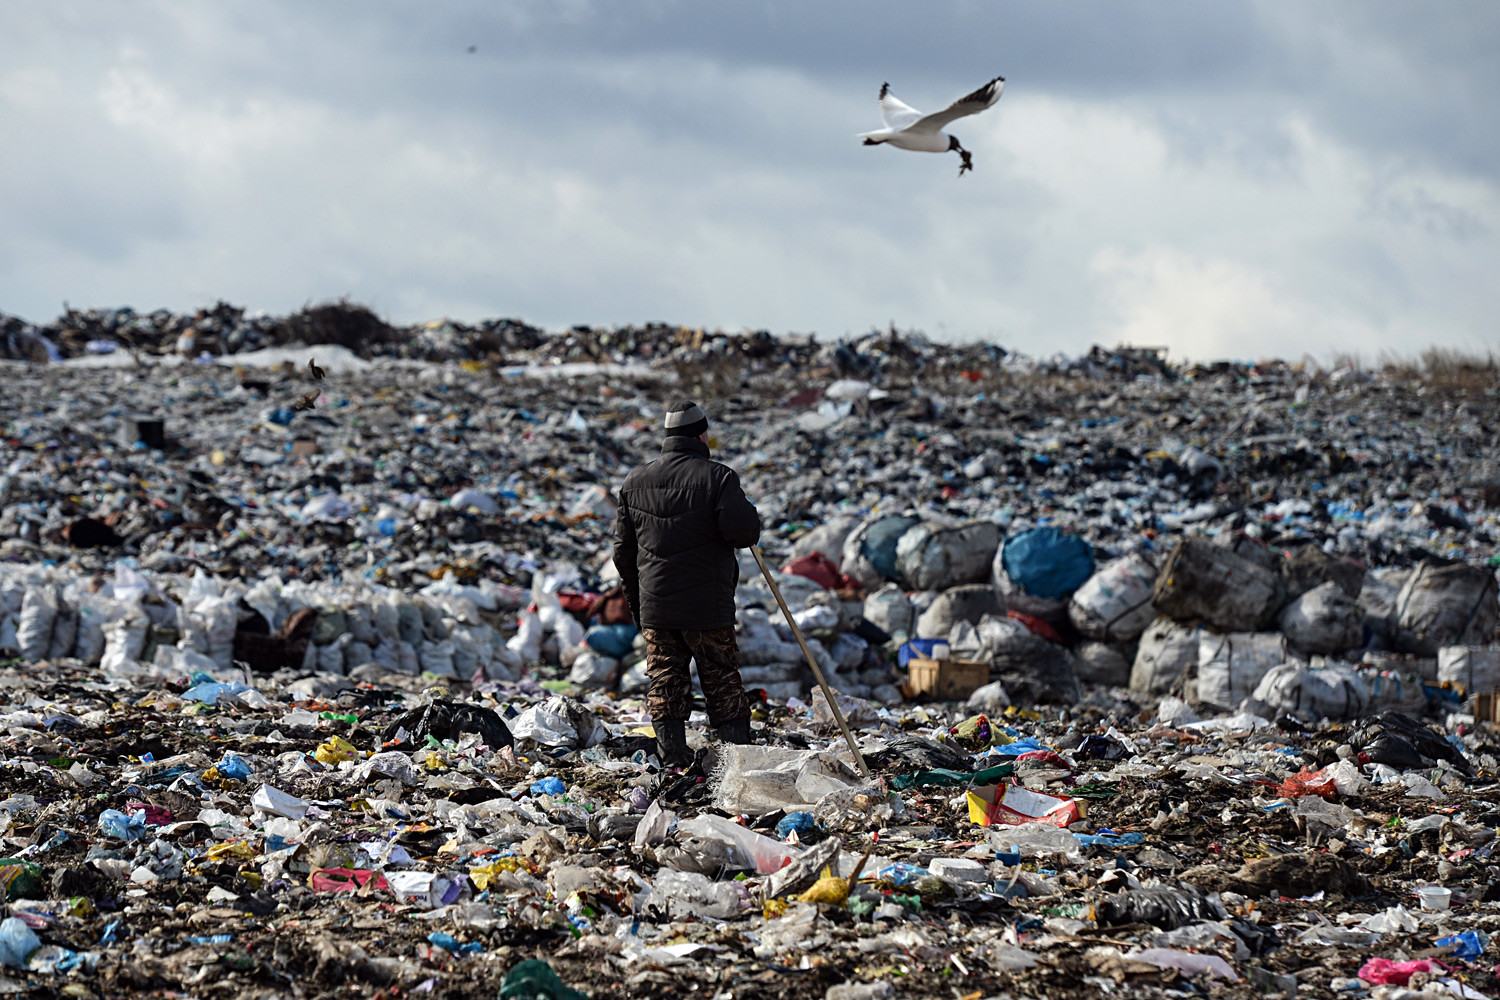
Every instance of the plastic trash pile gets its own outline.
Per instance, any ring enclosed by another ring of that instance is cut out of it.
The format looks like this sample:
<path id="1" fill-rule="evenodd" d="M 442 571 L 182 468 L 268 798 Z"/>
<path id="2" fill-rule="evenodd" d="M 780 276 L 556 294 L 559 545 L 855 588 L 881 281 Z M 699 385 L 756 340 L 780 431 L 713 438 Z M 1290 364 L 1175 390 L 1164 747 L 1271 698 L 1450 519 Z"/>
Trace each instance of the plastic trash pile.
<path id="1" fill-rule="evenodd" d="M 1418 382 L 1263 365 L 1174 370 L 1146 351 L 1035 361 L 992 348 L 947 349 L 890 332 L 823 346 L 805 338 L 727 337 L 669 327 L 545 334 L 512 322 L 395 329 L 344 303 L 277 319 L 220 306 L 196 316 L 76 311 L 45 327 L 0 320 L 12 356 L 60 359 L 5 370 L 44 389 L 0 396 L 8 454 L 0 481 L 0 890 L 0 990 L 40 996 L 755 996 L 835 998 L 962 996 L 1500 996 L 1490 938 L 1500 924 L 1500 872 L 1492 862 L 1500 800 L 1492 692 L 1498 690 L 1493 389 L 1432 395 Z M 688 770 L 660 768 L 645 703 L 644 652 L 609 566 L 613 487 L 656 449 L 660 408 L 686 394 L 705 403 L 719 456 L 737 467 L 762 514 L 772 574 L 835 697 L 825 698 L 752 555 L 742 556 L 737 632 L 757 740 L 746 748 L 706 743 L 697 713 Z M 934 655 L 987 665 L 989 681 L 958 703 L 913 699 L 907 664 Z M 837 706 L 875 777 L 865 779 L 835 723 Z"/>

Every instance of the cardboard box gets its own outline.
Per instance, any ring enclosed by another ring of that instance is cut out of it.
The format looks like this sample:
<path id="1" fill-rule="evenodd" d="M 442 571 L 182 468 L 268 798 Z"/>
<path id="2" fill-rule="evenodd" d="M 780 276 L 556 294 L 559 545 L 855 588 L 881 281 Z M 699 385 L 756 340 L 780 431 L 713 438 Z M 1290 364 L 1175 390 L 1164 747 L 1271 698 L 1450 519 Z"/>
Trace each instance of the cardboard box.
<path id="1" fill-rule="evenodd" d="M 909 681 L 907 686 L 911 697 L 924 697 L 942 701 L 959 701 L 967 699 L 975 690 L 989 682 L 990 667 L 989 663 L 954 659 L 934 660 L 914 657 L 908 664 Z"/>
<path id="2" fill-rule="evenodd" d="M 1473 712 L 1477 721 L 1500 725 L 1500 692 L 1477 694 L 1474 698 L 1474 707 Z"/>

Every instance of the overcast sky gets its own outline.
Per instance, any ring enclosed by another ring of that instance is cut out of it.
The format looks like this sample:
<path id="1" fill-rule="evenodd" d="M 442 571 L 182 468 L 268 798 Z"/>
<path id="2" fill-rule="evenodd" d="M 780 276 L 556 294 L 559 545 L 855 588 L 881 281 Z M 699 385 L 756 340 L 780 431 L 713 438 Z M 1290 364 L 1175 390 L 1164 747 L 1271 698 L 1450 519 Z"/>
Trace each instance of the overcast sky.
<path id="1" fill-rule="evenodd" d="M 1178 358 L 1410 354 L 1432 345 L 1488 351 L 1500 316 L 1500 3 L 1218 2 L 697 2 L 586 0 L 293 2 L 289 0 L 53 0 L 0 5 L 0 311 L 48 321 L 67 303 L 190 309 L 222 299 L 275 313 L 346 295 L 398 322 L 511 315 L 551 328 L 660 320 L 696 326 L 818 333 L 825 340 L 894 323 L 948 339 L 984 339 L 1039 355 L 1121 343 L 1167 345 Z M 1008 83 L 996 107 L 950 128 L 974 154 L 974 173 L 958 178 L 958 157 L 861 147 L 853 133 L 880 127 L 876 96 L 882 81 L 913 107 L 934 111 L 999 73 Z"/>

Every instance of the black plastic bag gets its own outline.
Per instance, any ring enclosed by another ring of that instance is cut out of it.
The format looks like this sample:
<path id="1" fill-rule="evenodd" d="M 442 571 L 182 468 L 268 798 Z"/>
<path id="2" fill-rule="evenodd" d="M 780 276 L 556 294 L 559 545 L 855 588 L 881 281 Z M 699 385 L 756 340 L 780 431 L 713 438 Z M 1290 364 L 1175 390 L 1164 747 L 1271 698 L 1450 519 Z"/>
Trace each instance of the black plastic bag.
<path id="1" fill-rule="evenodd" d="M 399 730 L 404 729 L 408 735 L 407 742 L 424 745 L 429 735 L 439 740 L 459 741 L 465 734 L 477 734 L 485 744 L 493 750 L 513 745 L 512 734 L 499 715 L 493 710 L 477 704 L 435 700 L 431 704 L 412 710 L 391 723 L 382 734 L 382 743 L 388 743 L 396 739 Z"/>

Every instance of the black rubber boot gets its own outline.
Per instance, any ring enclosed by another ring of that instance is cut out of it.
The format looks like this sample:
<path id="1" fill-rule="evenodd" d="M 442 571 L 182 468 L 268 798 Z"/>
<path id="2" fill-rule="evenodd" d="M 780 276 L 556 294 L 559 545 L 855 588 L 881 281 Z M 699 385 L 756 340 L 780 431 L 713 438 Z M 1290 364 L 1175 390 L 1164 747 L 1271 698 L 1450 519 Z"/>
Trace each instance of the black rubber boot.
<path id="1" fill-rule="evenodd" d="M 673 767 L 687 767 L 694 759 L 687 746 L 685 736 L 686 726 L 685 720 L 659 720 L 653 722 L 659 756 L 664 766 Z"/>
<path id="2" fill-rule="evenodd" d="M 742 745 L 747 745 L 751 743 L 751 726 L 749 717 L 727 722 L 717 727 L 716 732 L 719 739 L 726 743 Z"/>

